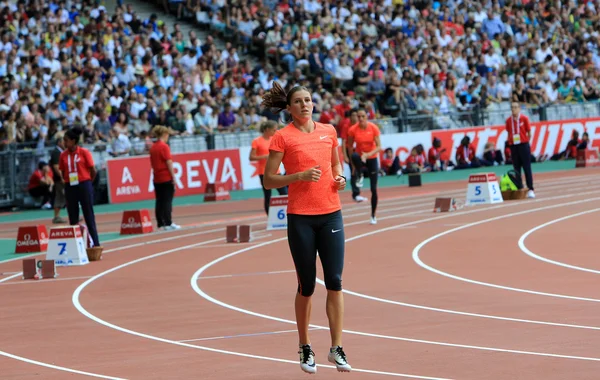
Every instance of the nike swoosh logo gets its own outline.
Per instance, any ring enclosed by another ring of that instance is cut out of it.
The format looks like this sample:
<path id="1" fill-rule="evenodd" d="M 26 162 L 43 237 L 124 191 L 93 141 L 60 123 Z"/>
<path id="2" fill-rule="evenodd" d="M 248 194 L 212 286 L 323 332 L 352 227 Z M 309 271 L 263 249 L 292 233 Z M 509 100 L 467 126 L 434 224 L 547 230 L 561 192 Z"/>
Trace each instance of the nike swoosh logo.
<path id="1" fill-rule="evenodd" d="M 340 231 L 341 229 L 336 230 L 332 229 L 332 233 L 335 233 Z"/>
<path id="2" fill-rule="evenodd" d="M 320 136 L 320 138 L 321 140 L 326 138 L 329 136 Z"/>

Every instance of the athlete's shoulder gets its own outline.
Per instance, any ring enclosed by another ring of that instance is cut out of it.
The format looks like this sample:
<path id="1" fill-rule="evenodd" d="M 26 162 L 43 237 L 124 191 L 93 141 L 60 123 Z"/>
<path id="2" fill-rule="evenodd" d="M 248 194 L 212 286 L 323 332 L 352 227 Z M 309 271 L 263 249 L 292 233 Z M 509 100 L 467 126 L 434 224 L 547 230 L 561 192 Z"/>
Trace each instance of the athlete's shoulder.
<path id="1" fill-rule="evenodd" d="M 335 127 L 331 124 L 327 124 L 315 122 L 315 124 L 317 128 L 321 128 L 327 132 L 327 133 L 336 135 L 337 137 L 337 131 Z"/>

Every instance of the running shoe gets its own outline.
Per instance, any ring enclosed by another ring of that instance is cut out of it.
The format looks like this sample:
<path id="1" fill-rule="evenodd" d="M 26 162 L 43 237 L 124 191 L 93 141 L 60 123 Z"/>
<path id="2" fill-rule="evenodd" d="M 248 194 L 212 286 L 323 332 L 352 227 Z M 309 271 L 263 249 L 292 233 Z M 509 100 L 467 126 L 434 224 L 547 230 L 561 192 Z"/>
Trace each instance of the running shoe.
<path id="1" fill-rule="evenodd" d="M 331 347 L 328 357 L 329 362 L 335 364 L 338 371 L 341 372 L 350 372 L 352 367 L 348 364 L 346 356 L 341 346 Z"/>
<path id="2" fill-rule="evenodd" d="M 317 371 L 315 359 L 315 355 L 310 345 L 300 345 L 299 356 L 300 354 L 300 366 L 303 371 L 310 374 L 313 374 Z"/>

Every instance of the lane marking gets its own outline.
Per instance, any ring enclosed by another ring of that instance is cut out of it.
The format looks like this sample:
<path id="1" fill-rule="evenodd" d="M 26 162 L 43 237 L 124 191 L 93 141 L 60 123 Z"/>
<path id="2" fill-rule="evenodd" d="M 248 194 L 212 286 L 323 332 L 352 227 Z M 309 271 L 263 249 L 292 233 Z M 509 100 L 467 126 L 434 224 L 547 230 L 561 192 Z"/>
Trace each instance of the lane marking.
<path id="1" fill-rule="evenodd" d="M 17 282 L 8 282 L 0 284 L 0 286 L 7 286 L 27 284 L 42 284 L 52 282 L 56 282 L 74 280 L 88 279 L 92 277 L 90 276 L 83 276 L 79 277 L 68 277 L 60 278 L 62 277 L 45 279 L 35 280 L 25 280 Z"/>
<path id="2" fill-rule="evenodd" d="M 254 333 L 240 334 L 225 336 L 212 337 L 192 339 L 182 340 L 177 341 L 179 342 L 192 342 L 201 341 L 220 340 L 237 338 L 250 337 L 264 336 L 291 333 L 297 333 L 296 329 L 291 330 L 281 330 L 275 331 Z M 309 331 L 323 330 L 316 328 L 310 328 Z"/>
<path id="3" fill-rule="evenodd" d="M 265 275 L 280 274 L 295 273 L 295 270 L 279 270 L 281 271 L 259 272 L 250 273 L 230 274 L 222 275 L 208 276 L 204 276 L 199 278 L 198 280 L 215 279 L 230 278 L 239 277 L 254 276 Z"/>
<path id="4" fill-rule="evenodd" d="M 114 380 L 126 380 L 126 379 L 98 374 L 89 372 L 81 371 L 65 367 L 58 366 L 34 360 L 2 351 L 0 351 L 0 355 L 31 364 L 62 371 L 67 372 L 98 378 Z"/>
<path id="5" fill-rule="evenodd" d="M 584 215 L 600 211 L 600 207 L 595 209 L 589 210 L 582 212 L 559 218 L 543 224 L 531 229 L 522 235 L 519 240 L 518 243 L 520 250 L 529 256 L 535 259 L 549 263 L 553 265 L 559 266 L 567 268 L 596 274 L 600 274 L 600 270 L 577 266 L 554 260 L 546 258 L 535 253 L 528 249 L 525 244 L 525 241 L 529 235 L 541 229 L 556 223 L 573 218 Z"/>
<path id="6" fill-rule="evenodd" d="M 9 276 L 2 279 L 0 279 L 0 283 L 2 283 L 18 277 L 21 276 L 22 276 L 22 272 L 20 272 Z"/>
<path id="7" fill-rule="evenodd" d="M 569 295 L 545 292 L 513 287 L 505 286 L 471 279 L 451 274 L 435 268 L 423 262 L 419 257 L 420 251 L 427 244 L 439 238 L 464 229 L 479 225 L 533 212 L 542 211 L 566 206 L 579 204 L 596 201 L 600 200 L 600 197 L 565 203 L 547 206 L 535 209 L 531 209 L 512 213 L 490 218 L 467 224 L 463 226 L 451 229 L 435 235 L 423 241 L 414 248 L 412 255 L 413 260 L 421 267 L 436 274 L 449 278 L 473 284 L 511 291 L 551 297 L 591 302 L 600 302 L 600 299 L 574 296 Z"/>

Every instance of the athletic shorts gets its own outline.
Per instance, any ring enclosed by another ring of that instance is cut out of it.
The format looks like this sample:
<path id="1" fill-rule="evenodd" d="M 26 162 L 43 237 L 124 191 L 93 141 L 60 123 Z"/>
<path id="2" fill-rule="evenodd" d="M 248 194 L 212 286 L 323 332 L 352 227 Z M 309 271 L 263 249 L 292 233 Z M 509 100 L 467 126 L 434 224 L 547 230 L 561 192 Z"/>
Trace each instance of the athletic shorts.
<path id="1" fill-rule="evenodd" d="M 342 291 L 342 275 L 344 263 L 345 245 L 344 229 L 341 209 L 332 213 L 321 215 L 308 215 L 288 214 L 288 241 L 298 278 L 298 292 L 304 296 L 310 296 L 314 293 L 316 280 L 316 258 L 318 253 L 323 268 L 325 285 L 328 290 Z"/>

